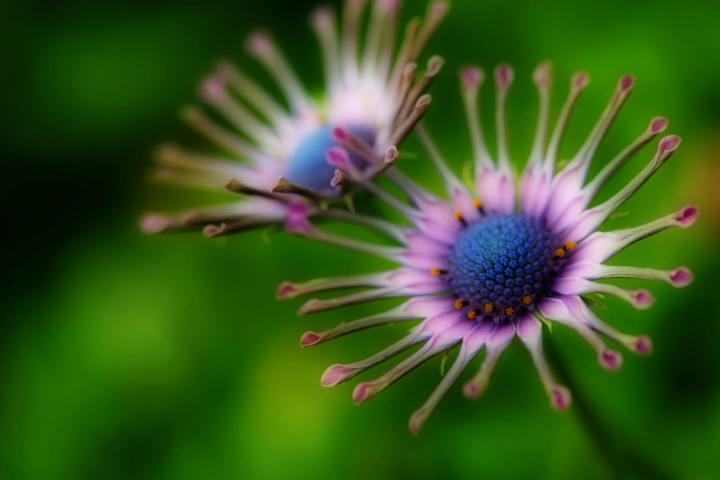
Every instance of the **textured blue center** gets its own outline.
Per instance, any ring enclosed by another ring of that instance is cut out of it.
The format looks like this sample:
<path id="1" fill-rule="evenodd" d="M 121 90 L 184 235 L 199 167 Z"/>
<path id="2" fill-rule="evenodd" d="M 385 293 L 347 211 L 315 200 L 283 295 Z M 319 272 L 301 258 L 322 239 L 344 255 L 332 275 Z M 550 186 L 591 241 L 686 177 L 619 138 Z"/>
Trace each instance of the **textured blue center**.
<path id="1" fill-rule="evenodd" d="M 332 126 L 325 124 L 314 132 L 306 136 L 289 159 L 287 171 L 285 176 L 290 182 L 300 186 L 317 190 L 325 190 L 330 188 L 330 183 L 334 176 L 335 168 L 326 162 L 325 154 L 329 148 L 339 146 L 332 136 Z M 349 127 L 348 129 L 355 135 L 370 145 L 374 145 L 376 133 L 374 129 L 365 127 Z M 350 158 L 356 166 L 362 167 L 362 160 L 350 153 Z"/>
<path id="2" fill-rule="evenodd" d="M 540 223 L 522 214 L 503 214 L 486 217 L 470 225 L 461 232 L 450 256 L 450 266 L 448 272 L 448 282 L 459 299 L 469 303 L 474 308 L 482 308 L 489 303 L 499 311 L 509 307 L 518 308 L 529 304 L 523 301 L 523 297 L 530 296 L 534 301 L 544 296 L 550 278 L 553 274 L 554 238 Z"/>

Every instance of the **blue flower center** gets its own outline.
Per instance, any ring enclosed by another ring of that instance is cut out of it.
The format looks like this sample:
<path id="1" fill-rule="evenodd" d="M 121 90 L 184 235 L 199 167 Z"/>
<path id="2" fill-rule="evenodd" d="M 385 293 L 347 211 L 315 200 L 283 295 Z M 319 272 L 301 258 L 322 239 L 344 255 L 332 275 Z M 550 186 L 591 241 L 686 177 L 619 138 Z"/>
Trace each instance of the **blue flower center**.
<path id="1" fill-rule="evenodd" d="M 288 166 L 285 177 L 292 183 L 304 187 L 322 191 L 330 188 L 330 183 L 334 176 L 335 168 L 327 163 L 325 154 L 329 148 L 339 146 L 332 136 L 332 128 L 329 124 L 325 124 L 314 132 L 305 137 L 295 151 L 288 160 Z M 347 127 L 352 133 L 370 145 L 374 145 L 376 134 L 375 129 L 366 127 Z M 362 160 L 355 155 L 351 153 L 350 158 L 356 166 L 363 167 Z"/>
<path id="2" fill-rule="evenodd" d="M 451 253 L 447 281 L 460 301 L 479 312 L 504 312 L 509 316 L 517 312 L 519 308 L 528 307 L 545 295 L 550 280 L 556 270 L 554 245 L 557 241 L 542 224 L 522 214 L 501 214 L 486 217 L 470 225 L 462 231 Z"/>

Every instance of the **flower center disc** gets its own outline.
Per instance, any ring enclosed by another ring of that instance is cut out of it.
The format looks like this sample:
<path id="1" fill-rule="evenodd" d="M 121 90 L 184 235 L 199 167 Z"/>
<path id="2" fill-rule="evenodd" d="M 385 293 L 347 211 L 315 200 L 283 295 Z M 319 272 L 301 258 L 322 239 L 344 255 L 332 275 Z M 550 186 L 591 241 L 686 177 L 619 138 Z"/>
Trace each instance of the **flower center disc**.
<path id="1" fill-rule="evenodd" d="M 317 130 L 305 137 L 288 160 L 287 171 L 285 175 L 287 179 L 294 184 L 319 191 L 328 190 L 331 186 L 331 181 L 334 177 L 335 167 L 328 164 L 325 158 L 325 154 L 329 148 L 338 146 L 332 135 L 332 128 L 329 124 L 325 124 Z M 356 136 L 372 146 L 375 141 L 375 130 L 371 128 L 355 127 L 347 128 Z M 351 153 L 350 158 L 355 165 L 362 168 L 362 160 L 355 155 Z"/>
<path id="2" fill-rule="evenodd" d="M 481 311 L 489 312 L 510 310 L 511 314 L 519 308 L 528 306 L 544 296 L 551 278 L 556 270 L 553 261 L 555 240 L 548 230 L 536 221 L 522 214 L 501 214 L 484 218 L 470 225 L 461 232 L 449 258 L 448 282 L 460 300 Z"/>

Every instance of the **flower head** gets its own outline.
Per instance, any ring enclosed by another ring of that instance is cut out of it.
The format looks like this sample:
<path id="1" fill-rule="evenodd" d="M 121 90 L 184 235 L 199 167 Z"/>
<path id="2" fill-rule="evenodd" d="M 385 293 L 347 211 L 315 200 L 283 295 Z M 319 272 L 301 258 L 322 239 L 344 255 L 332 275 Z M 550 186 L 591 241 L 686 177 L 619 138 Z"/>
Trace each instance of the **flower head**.
<path id="1" fill-rule="evenodd" d="M 193 128 L 209 139 L 224 153 L 219 156 L 189 152 L 172 144 L 158 149 L 157 158 L 160 166 L 155 177 L 174 182 L 218 189 L 249 196 L 225 206 L 170 215 L 147 214 L 141 221 L 141 229 L 150 233 L 203 226 L 206 235 L 215 236 L 263 225 L 293 223 L 298 216 L 324 215 L 328 202 L 341 198 L 344 178 L 326 152 L 334 147 L 336 161 L 345 161 L 368 182 L 384 171 L 395 161 L 396 148 L 427 110 L 431 98 L 424 93 L 442 67 L 443 59 L 432 56 L 423 75 L 417 75 L 416 61 L 448 9 L 444 1 L 430 3 L 425 20 L 415 19 L 410 22 L 396 55 L 395 46 L 399 0 L 346 0 L 340 32 L 334 13 L 323 7 L 311 15 L 311 25 L 318 37 L 325 65 L 326 89 L 318 101 L 308 94 L 270 35 L 262 30 L 251 34 L 246 44 L 248 52 L 266 68 L 285 96 L 289 110 L 267 93 L 265 89 L 228 62 L 220 62 L 215 70 L 202 81 L 199 91 L 201 99 L 213 108 L 230 128 L 213 120 L 194 105 L 183 110 L 182 116 Z M 367 3 L 373 3 L 363 46 L 359 45 L 361 21 Z"/>
<path id="2" fill-rule="evenodd" d="M 607 346 L 601 335 L 638 354 L 649 354 L 652 347 L 648 337 L 623 334 L 601 320 L 590 307 L 589 294 L 616 295 L 638 309 L 648 308 L 654 300 L 647 290 L 628 290 L 603 280 L 618 278 L 661 280 L 680 288 L 692 282 L 692 273 L 683 267 L 668 271 L 630 266 L 607 265 L 607 261 L 629 245 L 671 227 L 688 228 L 696 219 L 699 211 L 694 205 L 638 227 L 613 231 L 597 229 L 669 159 L 681 141 L 676 135 L 662 138 L 651 161 L 632 181 L 605 201 L 592 206 L 597 193 L 626 162 L 667 127 L 667 119 L 655 117 L 639 138 L 607 163 L 593 179 L 586 182 L 587 171 L 600 143 L 635 84 L 631 76 L 623 76 L 607 108 L 575 156 L 562 169 L 558 164 L 558 150 L 574 105 L 589 79 L 585 73 L 573 76 L 568 97 L 551 133 L 549 123 L 551 70 L 549 64 L 540 64 L 533 77 L 541 95 L 538 122 L 530 159 L 518 180 L 511 165 L 506 130 L 506 97 L 514 75 L 508 65 L 496 68 L 497 161 L 491 158 L 483 138 L 477 106 L 479 89 L 485 76 L 477 67 L 461 70 L 461 86 L 473 148 L 474 182 L 470 189 L 453 174 L 422 125 L 416 129 L 445 186 L 449 200 L 438 199 L 394 169 L 386 175 L 410 198 L 410 205 L 375 185 L 367 187 L 379 198 L 407 218 L 411 226 L 398 226 L 378 220 L 363 222 L 400 242 L 398 247 L 381 246 L 335 236 L 312 226 L 296 233 L 389 259 L 400 265 L 394 270 L 375 274 L 281 284 L 277 296 L 284 298 L 349 287 L 370 287 L 362 291 L 328 299 L 307 301 L 299 313 L 310 313 L 383 298 L 409 298 L 396 308 L 318 333 L 308 332 L 302 337 L 301 346 L 315 345 L 357 330 L 393 322 L 421 320 L 403 339 L 365 360 L 329 367 L 320 382 L 327 387 L 342 383 L 418 343 L 421 347 L 379 378 L 357 385 L 352 396 L 356 404 L 370 399 L 429 358 L 459 345 L 456 359 L 428 400 L 410 417 L 410 430 L 417 434 L 434 408 L 466 367 L 484 348 L 485 356 L 476 375 L 464 385 L 464 394 L 474 399 L 483 393 L 499 357 L 516 336 L 527 347 L 553 407 L 560 410 L 570 407 L 571 393 L 556 381 L 544 357 L 541 339 L 543 322 L 563 324 L 579 333 L 597 352 L 599 364 L 610 371 L 621 368 L 622 355 Z"/>

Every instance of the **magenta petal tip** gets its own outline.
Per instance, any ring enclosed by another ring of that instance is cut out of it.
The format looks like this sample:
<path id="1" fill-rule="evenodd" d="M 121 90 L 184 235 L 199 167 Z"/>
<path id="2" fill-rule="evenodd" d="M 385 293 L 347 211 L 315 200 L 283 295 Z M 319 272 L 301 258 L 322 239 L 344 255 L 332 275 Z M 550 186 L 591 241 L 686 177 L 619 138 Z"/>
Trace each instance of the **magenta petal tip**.
<path id="1" fill-rule="evenodd" d="M 620 80 L 619 85 L 621 90 L 625 92 L 631 90 L 634 86 L 635 82 L 635 78 L 633 76 L 629 75 L 624 75 Z"/>
<path id="2" fill-rule="evenodd" d="M 678 147 L 680 145 L 681 139 L 680 137 L 674 135 L 670 135 L 665 137 L 660 141 L 659 146 L 659 153 L 667 153 L 674 152 Z"/>
<path id="3" fill-rule="evenodd" d="M 650 131 L 654 134 L 658 134 L 664 131 L 667 127 L 669 123 L 668 119 L 663 117 L 657 117 L 652 120 L 650 126 Z"/>
<path id="4" fill-rule="evenodd" d="M 678 214 L 675 218 L 675 220 L 680 228 L 687 228 L 693 225 L 696 221 L 699 214 L 699 210 L 696 206 L 690 205 L 683 208 Z"/>
<path id="5" fill-rule="evenodd" d="M 209 103 L 220 101 L 225 94 L 225 86 L 222 80 L 216 76 L 211 75 L 206 77 L 200 84 L 199 93 L 200 97 L 205 101 Z"/>
<path id="6" fill-rule="evenodd" d="M 333 166 L 341 169 L 345 169 L 350 167 L 351 162 L 349 156 L 345 150 L 341 147 L 332 147 L 327 150 L 325 155 L 327 163 Z"/>
<path id="7" fill-rule="evenodd" d="M 641 336 L 636 339 L 634 346 L 635 348 L 635 353 L 642 355 L 650 355 L 653 350 L 653 346 L 652 342 L 647 336 Z"/>
<path id="8" fill-rule="evenodd" d="M 632 296 L 633 298 L 635 307 L 639 309 L 646 309 L 650 307 L 654 304 L 655 300 L 651 293 L 646 290 L 642 289 L 634 292 Z"/>
<path id="9" fill-rule="evenodd" d="M 463 387 L 463 393 L 467 399 L 476 399 L 480 398 L 483 394 L 485 390 L 485 384 L 482 384 L 476 381 L 468 381 Z"/>
<path id="10" fill-rule="evenodd" d="M 217 236 L 221 234 L 225 231 L 226 227 L 226 223 L 222 223 L 218 225 L 208 225 L 203 228 L 203 232 L 204 236 L 208 237 L 212 237 Z"/>
<path id="11" fill-rule="evenodd" d="M 331 387 L 343 382 L 348 378 L 347 374 L 353 371 L 352 369 L 342 365 L 336 364 L 329 367 L 324 373 L 321 378 L 321 385 L 324 387 Z"/>
<path id="12" fill-rule="evenodd" d="M 472 66 L 474 67 L 465 67 L 460 70 L 460 76 L 462 81 L 466 88 L 477 88 L 483 83 L 484 79 L 484 73 L 480 68 Z"/>
<path id="13" fill-rule="evenodd" d="M 570 406 L 572 402 L 572 397 L 570 391 L 566 387 L 562 386 L 557 386 L 552 389 L 550 396 L 551 398 L 551 404 L 553 408 L 559 411 L 563 411 L 567 410 Z"/>
<path id="14" fill-rule="evenodd" d="M 508 88 L 514 79 L 514 73 L 513 68 L 506 64 L 502 64 L 495 69 L 495 79 L 499 87 Z"/>
<path id="15" fill-rule="evenodd" d="M 309 332 L 304 333 L 300 341 L 300 345 L 303 347 L 311 346 L 315 345 L 319 343 L 321 339 L 321 335 L 311 331 L 307 331 Z"/>
<path id="16" fill-rule="evenodd" d="M 276 293 L 276 299 L 284 299 L 293 298 L 295 293 L 297 290 L 295 286 L 289 282 L 282 282 L 279 286 Z"/>
<path id="17" fill-rule="evenodd" d="M 580 90 L 584 89 L 588 84 L 590 80 L 590 75 L 585 72 L 580 72 L 575 74 L 572 78 L 572 85 L 575 89 Z"/>
<path id="18" fill-rule="evenodd" d="M 340 143 L 349 142 L 351 138 L 349 131 L 345 128 L 341 127 L 336 127 L 332 129 L 332 133 L 333 139 Z"/>
<path id="19" fill-rule="evenodd" d="M 605 350 L 600 354 L 599 361 L 602 367 L 608 370 L 613 371 L 618 371 L 622 367 L 623 359 L 622 355 L 618 352 L 613 350 Z"/>
<path id="20" fill-rule="evenodd" d="M 684 287 L 690 284 L 695 279 L 691 271 L 685 267 L 680 267 L 674 271 L 670 273 L 669 277 L 671 284 L 675 287 L 679 288 Z"/>
<path id="21" fill-rule="evenodd" d="M 355 388 L 352 395 L 353 401 L 356 405 L 362 403 L 367 400 L 373 396 L 372 388 L 372 384 L 368 383 L 359 383 Z"/>

